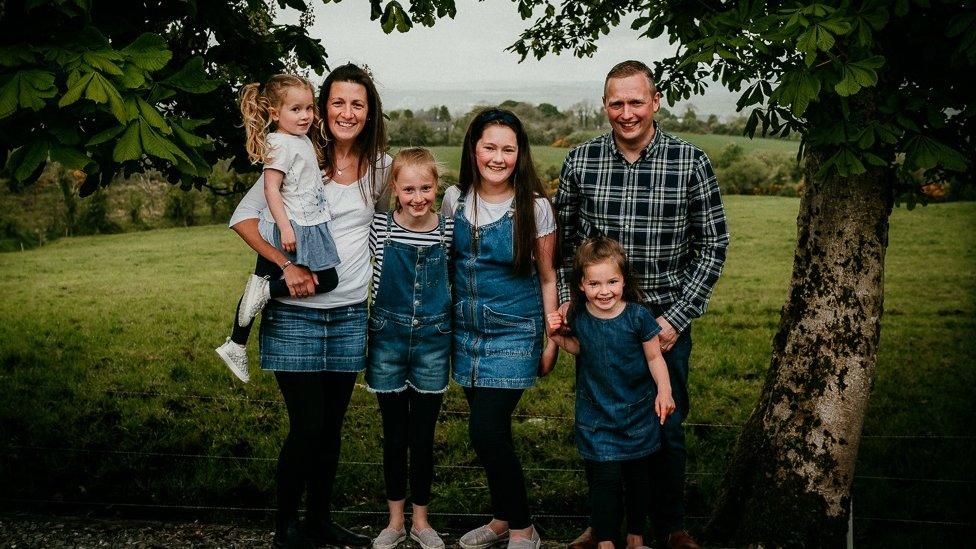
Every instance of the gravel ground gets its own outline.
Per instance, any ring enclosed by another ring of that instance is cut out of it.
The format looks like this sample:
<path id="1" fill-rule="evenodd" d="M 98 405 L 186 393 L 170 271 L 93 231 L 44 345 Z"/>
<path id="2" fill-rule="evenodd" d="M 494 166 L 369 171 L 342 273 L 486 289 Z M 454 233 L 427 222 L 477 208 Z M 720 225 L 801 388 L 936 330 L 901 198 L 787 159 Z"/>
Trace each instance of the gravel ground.
<path id="1" fill-rule="evenodd" d="M 272 539 L 271 529 L 216 523 L 186 522 L 169 522 L 78 517 L 49 516 L 21 513 L 1 513 L 0 518 L 0 549 L 42 548 L 46 549 L 112 547 L 157 548 L 232 548 L 269 547 Z M 544 542 L 542 547 L 549 549 L 565 547 L 562 543 Z M 448 547 L 456 546 L 455 536 L 444 535 Z M 417 545 L 410 542 L 401 545 L 401 549 L 418 549 Z"/>

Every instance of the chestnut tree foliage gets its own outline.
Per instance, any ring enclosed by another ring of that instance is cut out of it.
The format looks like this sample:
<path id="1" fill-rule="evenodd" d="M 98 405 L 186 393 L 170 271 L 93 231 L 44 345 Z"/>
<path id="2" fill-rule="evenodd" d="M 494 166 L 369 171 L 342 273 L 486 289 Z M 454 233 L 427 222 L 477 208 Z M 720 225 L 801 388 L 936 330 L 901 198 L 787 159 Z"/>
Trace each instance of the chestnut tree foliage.
<path id="1" fill-rule="evenodd" d="M 84 171 L 88 175 L 80 190 L 83 196 L 108 183 L 115 174 L 152 168 L 162 171 L 168 180 L 187 188 L 204 186 L 217 159 L 236 157 L 236 168 L 246 168 L 236 92 L 244 83 L 266 79 L 269 75 L 289 69 L 309 70 L 321 74 L 326 68 L 326 53 L 318 40 L 309 37 L 303 25 L 274 24 L 274 10 L 289 7 L 304 11 L 309 8 L 303 0 L 240 0 L 225 2 L 174 0 L 115 2 L 100 0 L 10 0 L 0 3 L 0 164 L 3 176 L 15 187 L 34 182 L 49 159 L 71 169 Z"/>

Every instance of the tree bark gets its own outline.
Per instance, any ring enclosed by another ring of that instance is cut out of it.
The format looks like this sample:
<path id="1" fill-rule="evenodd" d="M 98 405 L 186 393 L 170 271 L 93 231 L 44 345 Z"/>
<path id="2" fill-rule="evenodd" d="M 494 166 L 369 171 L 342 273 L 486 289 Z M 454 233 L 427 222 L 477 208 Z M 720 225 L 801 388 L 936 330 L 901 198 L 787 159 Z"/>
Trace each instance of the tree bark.
<path id="1" fill-rule="evenodd" d="M 759 546 L 844 547 L 848 523 L 850 492 L 865 411 L 873 384 L 883 305 L 883 275 L 891 204 L 884 186 L 883 172 L 876 170 L 851 178 L 830 177 L 818 181 L 815 175 L 824 158 L 814 150 L 805 156 L 808 185 L 800 204 L 794 266 L 788 297 L 773 344 L 772 361 L 758 402 L 740 436 L 723 483 L 718 505 L 706 533 L 709 538 Z"/>

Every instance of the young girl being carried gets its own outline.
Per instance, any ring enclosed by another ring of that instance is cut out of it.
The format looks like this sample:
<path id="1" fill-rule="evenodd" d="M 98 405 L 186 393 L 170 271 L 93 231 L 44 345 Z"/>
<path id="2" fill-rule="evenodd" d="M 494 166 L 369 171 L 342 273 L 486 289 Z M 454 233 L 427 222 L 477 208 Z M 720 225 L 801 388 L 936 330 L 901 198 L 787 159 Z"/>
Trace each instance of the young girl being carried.
<path id="1" fill-rule="evenodd" d="M 612 549 L 619 535 L 623 514 L 627 517 L 627 548 L 643 546 L 644 517 L 649 506 L 649 457 L 661 446 L 661 426 L 675 409 L 667 366 L 662 355 L 657 335 L 660 329 L 653 315 L 641 303 L 641 294 L 624 251 L 619 242 L 605 237 L 587 239 L 580 247 L 574 259 L 572 299 L 566 322 L 557 310 L 546 316 L 552 334 L 543 357 L 544 368 L 552 369 L 559 347 L 576 356 L 575 436 L 579 452 L 584 459 L 592 510 L 591 525 L 600 549 Z M 566 323 L 571 326 L 573 335 L 567 335 Z M 625 505 L 625 514 L 621 509 L 621 499 Z"/>
<path id="2" fill-rule="evenodd" d="M 448 264 L 453 233 L 453 221 L 433 212 L 439 180 L 439 168 L 432 153 L 423 147 L 400 150 L 393 160 L 391 180 L 396 203 L 393 212 L 375 214 L 370 233 L 370 243 L 374 258 L 372 305 L 369 318 L 368 359 L 365 380 L 369 390 L 376 393 L 382 415 L 384 477 L 389 510 L 389 524 L 373 541 L 373 549 L 393 549 L 407 538 L 404 513 L 408 479 L 411 493 L 412 515 L 409 536 L 424 549 L 444 549 L 444 542 L 427 521 L 433 473 L 433 444 L 435 427 L 444 392 L 448 386 L 451 348 L 451 295 L 448 273 Z"/>
<path id="3" fill-rule="evenodd" d="M 247 152 L 252 163 L 263 163 L 263 185 L 269 209 L 275 221 L 273 230 L 262 236 L 287 256 L 288 260 L 278 265 L 259 255 L 253 275 L 249 278 L 237 308 L 232 335 L 216 351 L 233 373 L 245 383 L 249 380 L 246 346 L 253 319 L 270 299 L 290 296 L 290 290 L 282 277 L 285 269 L 293 265 L 303 265 L 313 272 L 316 279 L 315 294 L 330 292 L 338 283 L 335 267 L 341 262 L 329 228 L 331 217 L 319 166 L 322 154 L 319 145 L 320 124 L 312 85 L 302 77 L 281 74 L 273 76 L 266 84 L 251 83 L 245 86 L 241 94 L 241 111 L 245 122 Z M 309 139 L 310 129 L 316 139 Z"/>

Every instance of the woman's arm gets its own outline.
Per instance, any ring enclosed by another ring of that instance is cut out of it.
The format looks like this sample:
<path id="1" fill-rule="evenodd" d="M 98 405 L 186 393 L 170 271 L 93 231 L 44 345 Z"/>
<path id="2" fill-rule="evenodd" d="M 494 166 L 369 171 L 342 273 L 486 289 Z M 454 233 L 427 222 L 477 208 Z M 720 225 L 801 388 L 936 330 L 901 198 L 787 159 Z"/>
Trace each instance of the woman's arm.
<path id="1" fill-rule="evenodd" d="M 252 249 L 263 257 L 275 263 L 280 267 L 289 260 L 284 254 L 261 237 L 258 227 L 258 218 L 246 218 L 238 222 L 231 227 Z M 291 265 L 284 269 L 284 277 L 292 297 L 301 297 L 314 294 L 317 281 L 313 273 L 303 266 L 297 265 Z"/>
<path id="2" fill-rule="evenodd" d="M 536 238 L 536 248 L 535 252 L 536 266 L 539 277 L 543 303 L 543 317 L 558 309 L 558 300 L 556 284 L 556 274 L 553 264 L 556 236 L 555 232 Z M 548 323 L 545 322 L 547 335 L 552 331 L 548 329 Z"/>

